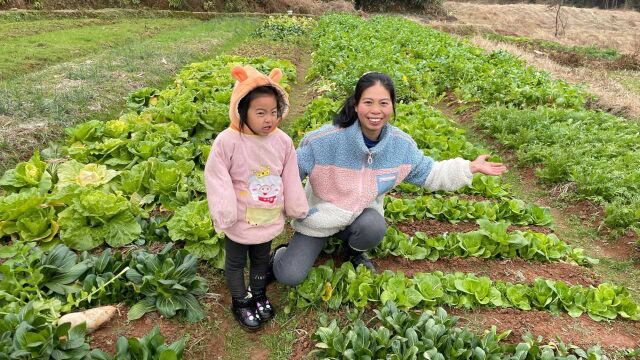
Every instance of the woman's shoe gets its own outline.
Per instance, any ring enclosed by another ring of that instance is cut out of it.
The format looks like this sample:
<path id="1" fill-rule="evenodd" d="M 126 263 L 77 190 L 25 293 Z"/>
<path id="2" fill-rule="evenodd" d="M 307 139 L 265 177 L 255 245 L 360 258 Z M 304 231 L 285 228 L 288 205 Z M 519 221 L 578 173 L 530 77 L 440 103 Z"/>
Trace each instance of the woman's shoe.
<path id="1" fill-rule="evenodd" d="M 260 321 L 263 323 L 268 321 L 274 317 L 275 311 L 272 305 L 268 299 L 266 295 L 266 290 L 252 290 L 252 296 L 255 301 L 256 307 L 256 312 L 260 318 Z"/>
<path id="2" fill-rule="evenodd" d="M 232 298 L 232 312 L 237 320 L 243 328 L 249 331 L 253 331 L 258 330 L 261 326 L 261 320 L 259 315 L 256 311 L 256 304 L 255 300 L 251 297 L 247 297 L 243 298 Z"/>
<path id="3" fill-rule="evenodd" d="M 354 268 L 358 268 L 358 265 L 362 265 L 368 269 L 375 274 L 376 270 L 375 267 L 371 260 L 366 256 L 365 252 L 361 251 L 357 251 L 350 248 L 348 248 L 346 254 L 346 259 L 353 264 Z"/>

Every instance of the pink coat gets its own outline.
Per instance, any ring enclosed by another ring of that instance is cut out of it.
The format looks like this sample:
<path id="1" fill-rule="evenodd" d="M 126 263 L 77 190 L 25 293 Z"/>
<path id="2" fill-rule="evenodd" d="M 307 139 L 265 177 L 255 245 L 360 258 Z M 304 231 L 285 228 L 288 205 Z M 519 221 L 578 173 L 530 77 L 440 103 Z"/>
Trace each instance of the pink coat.
<path id="1" fill-rule="evenodd" d="M 266 136 L 252 135 L 229 128 L 219 134 L 215 140 L 205 167 L 205 183 L 209 208 L 217 231 L 223 231 L 233 241 L 244 244 L 257 244 L 266 242 L 271 240 L 283 231 L 286 216 L 300 219 L 306 217 L 308 210 L 308 203 L 302 187 L 297 162 L 297 156 L 291 138 L 278 128 Z"/>

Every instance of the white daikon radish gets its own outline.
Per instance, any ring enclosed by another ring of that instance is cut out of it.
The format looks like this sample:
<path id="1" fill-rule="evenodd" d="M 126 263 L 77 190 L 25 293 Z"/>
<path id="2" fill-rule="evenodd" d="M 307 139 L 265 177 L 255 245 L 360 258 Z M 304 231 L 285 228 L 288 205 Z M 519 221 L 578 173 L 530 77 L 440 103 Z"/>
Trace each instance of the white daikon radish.
<path id="1" fill-rule="evenodd" d="M 102 325 L 110 320 L 118 309 L 114 306 L 105 306 L 91 309 L 81 312 L 70 313 L 62 316 L 58 321 L 58 324 L 69 323 L 73 327 L 86 321 L 86 327 L 87 333 L 90 333 L 97 329 Z"/>

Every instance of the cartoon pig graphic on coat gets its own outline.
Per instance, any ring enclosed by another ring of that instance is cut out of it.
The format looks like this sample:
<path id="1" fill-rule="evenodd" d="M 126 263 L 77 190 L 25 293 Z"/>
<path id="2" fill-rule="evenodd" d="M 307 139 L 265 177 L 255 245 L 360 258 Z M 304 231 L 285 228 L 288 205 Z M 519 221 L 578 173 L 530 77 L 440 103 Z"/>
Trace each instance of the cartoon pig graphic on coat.
<path id="1" fill-rule="evenodd" d="M 275 203 L 279 194 L 280 194 L 282 187 L 282 179 L 278 176 L 271 175 L 263 176 L 258 176 L 254 175 L 249 178 L 249 189 L 253 199 L 260 202 L 271 204 Z"/>

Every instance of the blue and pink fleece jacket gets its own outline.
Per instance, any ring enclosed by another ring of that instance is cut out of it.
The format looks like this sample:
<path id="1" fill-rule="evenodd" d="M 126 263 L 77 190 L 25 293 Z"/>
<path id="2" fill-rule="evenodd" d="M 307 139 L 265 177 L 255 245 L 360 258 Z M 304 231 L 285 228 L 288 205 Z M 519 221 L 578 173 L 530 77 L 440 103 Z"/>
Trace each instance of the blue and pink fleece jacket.
<path id="1" fill-rule="evenodd" d="M 342 230 L 356 219 L 365 208 L 372 208 L 384 215 L 383 201 L 386 193 L 401 182 L 405 181 L 432 190 L 454 190 L 471 183 L 472 175 L 469 166 L 469 161 L 459 158 L 438 162 L 424 155 L 410 136 L 394 126 L 388 124 L 383 127 L 378 144 L 370 149 L 366 148 L 359 122 L 357 120 L 351 127 L 341 128 L 331 125 L 326 125 L 306 135 L 301 142 L 297 151 L 298 163 L 301 179 L 309 177 L 305 190 L 309 206 L 309 214 L 306 218 L 294 220 L 292 225 L 296 231 L 309 236 L 318 237 L 330 236 Z"/>

